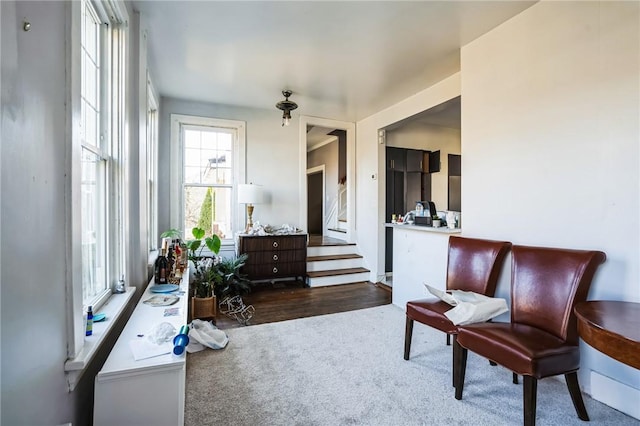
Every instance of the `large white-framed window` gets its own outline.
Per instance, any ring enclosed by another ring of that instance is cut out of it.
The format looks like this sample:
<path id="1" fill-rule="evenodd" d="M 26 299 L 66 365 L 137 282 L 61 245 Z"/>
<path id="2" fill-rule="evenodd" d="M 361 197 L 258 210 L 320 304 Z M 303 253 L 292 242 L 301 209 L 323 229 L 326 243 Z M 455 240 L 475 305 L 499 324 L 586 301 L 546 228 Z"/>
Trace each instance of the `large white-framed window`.
<path id="1" fill-rule="evenodd" d="M 196 226 L 205 230 L 206 235 L 217 234 L 221 239 L 223 245 L 234 245 L 234 233 L 242 228 L 243 220 L 243 211 L 237 204 L 237 184 L 245 182 L 246 168 L 246 158 L 245 123 L 240 121 L 172 114 L 171 119 L 171 222 L 172 227 L 180 230 L 187 239 L 191 237 L 191 229 Z"/>
<path id="2" fill-rule="evenodd" d="M 94 1 L 82 0 L 70 3 L 69 47 L 67 61 L 70 71 L 68 81 L 70 142 L 67 154 L 68 164 L 67 244 L 68 342 L 68 356 L 74 366 L 65 365 L 67 370 L 83 369 L 96 342 L 86 339 L 84 314 L 90 305 L 96 312 L 112 294 L 112 288 L 125 271 L 126 247 L 127 188 L 125 184 L 127 171 L 126 156 L 127 147 L 126 128 L 126 46 L 128 17 L 124 3 L 117 0 Z"/>

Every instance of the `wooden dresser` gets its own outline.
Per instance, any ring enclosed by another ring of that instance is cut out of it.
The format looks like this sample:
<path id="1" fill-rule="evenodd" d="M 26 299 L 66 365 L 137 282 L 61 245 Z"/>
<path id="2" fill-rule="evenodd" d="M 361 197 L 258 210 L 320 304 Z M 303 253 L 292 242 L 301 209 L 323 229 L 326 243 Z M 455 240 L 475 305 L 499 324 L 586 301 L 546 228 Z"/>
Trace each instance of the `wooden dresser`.
<path id="1" fill-rule="evenodd" d="M 275 235 L 261 236 L 239 235 L 238 254 L 248 253 L 248 260 L 242 271 L 248 275 L 250 280 L 275 280 L 285 278 L 301 278 L 304 282 L 306 277 L 307 234 L 291 234 L 287 235 Z"/>

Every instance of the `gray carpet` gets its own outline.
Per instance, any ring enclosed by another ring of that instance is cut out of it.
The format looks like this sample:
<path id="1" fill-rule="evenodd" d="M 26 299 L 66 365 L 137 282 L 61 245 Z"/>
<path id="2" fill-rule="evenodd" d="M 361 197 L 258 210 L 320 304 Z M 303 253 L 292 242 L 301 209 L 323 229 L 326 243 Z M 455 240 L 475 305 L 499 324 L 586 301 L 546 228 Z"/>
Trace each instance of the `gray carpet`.
<path id="1" fill-rule="evenodd" d="M 218 351 L 208 350 L 188 355 L 187 368 L 185 422 L 186 426 L 222 425 L 522 425 L 522 385 L 511 384 L 511 372 L 501 367 L 491 367 L 485 359 L 469 353 L 463 401 L 455 401 L 451 375 L 451 346 L 445 346 L 445 335 L 416 323 L 410 361 L 403 360 L 403 347 L 405 316 L 401 309 L 391 304 L 362 310 L 228 330 L 229 343 L 226 349 Z M 640 422 L 586 396 L 585 403 L 591 419 L 590 423 L 581 422 L 577 417 L 564 382 L 553 378 L 538 381 L 537 425 L 636 425 Z"/>

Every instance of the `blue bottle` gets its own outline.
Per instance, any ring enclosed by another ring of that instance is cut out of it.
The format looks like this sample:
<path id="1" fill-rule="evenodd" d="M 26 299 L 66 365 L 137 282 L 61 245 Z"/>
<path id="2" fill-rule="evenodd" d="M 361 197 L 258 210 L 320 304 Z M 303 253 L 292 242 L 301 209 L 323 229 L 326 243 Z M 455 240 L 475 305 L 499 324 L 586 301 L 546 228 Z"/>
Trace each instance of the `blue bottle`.
<path id="1" fill-rule="evenodd" d="M 174 346 L 173 351 L 174 355 L 181 355 L 184 351 L 186 347 L 189 343 L 189 336 L 188 338 L 189 329 L 188 325 L 183 325 L 178 334 L 174 338 L 173 342 Z"/>
<path id="2" fill-rule="evenodd" d="M 88 336 L 92 335 L 93 321 L 93 317 L 92 306 L 89 306 L 87 312 L 86 331 L 86 336 Z"/>

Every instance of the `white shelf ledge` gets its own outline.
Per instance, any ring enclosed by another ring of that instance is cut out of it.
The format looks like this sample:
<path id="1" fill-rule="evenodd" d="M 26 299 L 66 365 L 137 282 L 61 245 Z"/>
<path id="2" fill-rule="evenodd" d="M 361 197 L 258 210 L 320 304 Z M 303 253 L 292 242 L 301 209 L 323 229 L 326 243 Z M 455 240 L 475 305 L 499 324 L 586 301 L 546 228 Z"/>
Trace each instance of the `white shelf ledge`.
<path id="1" fill-rule="evenodd" d="M 108 300 L 96 313 L 104 313 L 106 317 L 104 321 L 96 322 L 93 325 L 93 332 L 91 336 L 86 336 L 84 345 L 77 357 L 68 359 L 65 363 L 65 371 L 70 392 L 74 390 L 84 371 L 108 336 L 113 327 L 124 311 L 136 291 L 136 287 L 128 287 L 126 292 L 121 294 L 112 294 Z"/>

